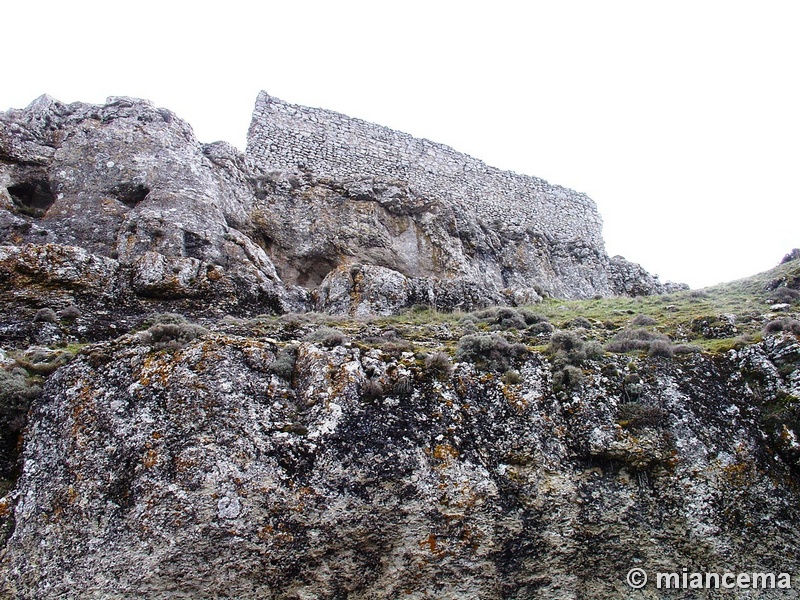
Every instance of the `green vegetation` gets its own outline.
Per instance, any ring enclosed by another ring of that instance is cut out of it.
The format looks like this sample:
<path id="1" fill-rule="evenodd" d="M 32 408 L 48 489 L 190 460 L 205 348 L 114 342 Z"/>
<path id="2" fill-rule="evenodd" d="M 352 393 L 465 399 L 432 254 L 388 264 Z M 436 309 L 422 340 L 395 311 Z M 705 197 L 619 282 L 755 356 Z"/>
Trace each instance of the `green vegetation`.
<path id="1" fill-rule="evenodd" d="M 580 300 L 547 299 L 531 307 L 491 307 L 471 312 L 441 312 L 429 307 L 417 305 L 398 315 L 361 318 L 310 313 L 258 317 L 247 320 L 228 318 L 219 324 L 235 333 L 290 342 L 300 339 L 328 345 L 351 343 L 366 352 L 377 347 L 388 358 L 399 358 L 403 352 L 412 352 L 422 358 L 439 351 L 457 360 L 475 360 L 485 369 L 503 372 L 511 368 L 513 352 L 502 359 L 503 344 L 543 351 L 550 349 L 562 366 L 581 367 L 580 348 L 571 349 L 562 332 L 575 333 L 584 345 L 595 358 L 603 351 L 673 357 L 699 352 L 720 353 L 760 341 L 765 333 L 796 330 L 790 312 L 782 314 L 771 309 L 775 304 L 788 305 L 791 312 L 800 300 L 800 261 L 794 260 L 756 276 L 699 290 L 688 290 L 660 296 L 599 298 Z M 580 379 L 576 370 L 566 374 L 570 382 Z"/>
<path id="2" fill-rule="evenodd" d="M 155 350 L 178 350 L 183 348 L 186 344 L 209 332 L 206 328 L 200 325 L 188 322 L 184 316 L 174 313 L 165 313 L 155 315 L 145 323 L 152 323 L 147 329 L 139 334 L 140 339 L 144 344 L 152 345 Z"/>

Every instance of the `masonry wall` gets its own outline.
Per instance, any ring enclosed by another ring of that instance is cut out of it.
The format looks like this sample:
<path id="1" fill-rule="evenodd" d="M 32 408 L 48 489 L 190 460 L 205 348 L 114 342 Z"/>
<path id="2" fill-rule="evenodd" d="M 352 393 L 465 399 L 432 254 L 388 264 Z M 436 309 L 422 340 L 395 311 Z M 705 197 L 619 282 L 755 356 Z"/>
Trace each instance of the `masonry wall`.
<path id="1" fill-rule="evenodd" d="M 327 110 L 289 104 L 262 92 L 258 96 L 248 136 L 247 155 L 262 168 L 293 171 L 303 166 L 318 175 L 340 180 L 366 176 L 378 176 L 406 181 L 417 194 L 462 206 L 474 212 L 487 225 L 500 229 L 508 228 L 546 234 L 561 242 L 579 241 L 603 250 L 602 223 L 594 202 L 585 195 L 559 186 L 551 185 L 541 179 L 491 167 L 481 161 L 446 146 Z"/>

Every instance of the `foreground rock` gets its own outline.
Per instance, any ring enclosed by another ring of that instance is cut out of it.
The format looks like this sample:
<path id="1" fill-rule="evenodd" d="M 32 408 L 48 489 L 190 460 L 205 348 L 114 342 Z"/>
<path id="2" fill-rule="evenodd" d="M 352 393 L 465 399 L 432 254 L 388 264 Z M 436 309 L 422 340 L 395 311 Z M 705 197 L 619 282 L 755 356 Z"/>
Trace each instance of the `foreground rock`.
<path id="1" fill-rule="evenodd" d="M 794 358 L 800 350 L 795 336 L 780 333 L 762 343 L 716 357 L 696 353 L 673 360 L 608 356 L 586 365 L 584 382 L 570 391 L 554 392 L 552 370 L 546 358 L 533 352 L 514 360 L 521 377 L 516 384 L 462 362 L 450 373 L 426 369 L 419 357 L 376 348 L 299 343 L 289 364 L 275 341 L 209 333 L 184 345 L 153 346 L 153 336 L 135 335 L 85 348 L 77 360 L 55 372 L 34 406 L 26 436 L 24 471 L 17 489 L 2 502 L 14 515 L 14 531 L 2 552 L 3 592 L 13 598 L 102 597 L 129 598 L 221 597 L 250 598 L 587 598 L 656 597 L 653 588 L 635 595 L 623 583 L 630 567 L 679 572 L 682 566 L 722 572 L 798 572 L 798 451 L 785 422 L 769 407 L 798 391 Z M 786 598 L 777 590 L 759 597 Z"/>

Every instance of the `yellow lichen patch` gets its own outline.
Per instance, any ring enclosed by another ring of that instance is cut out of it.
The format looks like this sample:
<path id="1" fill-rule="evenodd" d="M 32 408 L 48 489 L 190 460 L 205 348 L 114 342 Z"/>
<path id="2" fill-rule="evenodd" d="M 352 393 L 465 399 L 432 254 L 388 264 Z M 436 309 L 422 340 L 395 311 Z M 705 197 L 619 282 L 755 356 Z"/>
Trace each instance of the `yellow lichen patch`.
<path id="1" fill-rule="evenodd" d="M 147 354 L 144 358 L 139 377 L 139 381 L 143 386 L 148 387 L 155 381 L 162 386 L 167 386 L 170 370 L 170 366 L 165 360 L 164 356 L 159 354 Z"/>
<path id="2" fill-rule="evenodd" d="M 523 413 L 528 406 L 529 402 L 520 394 L 509 386 L 507 385 L 501 387 L 504 396 L 510 407 L 511 407 L 519 414 Z"/>
<path id="3" fill-rule="evenodd" d="M 736 462 L 722 467 L 721 471 L 728 484 L 737 487 L 748 487 L 754 476 L 755 466 L 747 462 Z"/>
<path id="4" fill-rule="evenodd" d="M 454 459 L 458 457 L 459 453 L 454 447 L 449 444 L 439 444 L 434 447 L 433 452 L 433 457 L 441 461 L 445 462 L 449 462 Z"/>
<path id="5" fill-rule="evenodd" d="M 148 469 L 152 468 L 156 464 L 158 460 L 158 456 L 157 452 L 153 449 L 148 449 L 144 456 L 143 461 L 144 466 Z"/>

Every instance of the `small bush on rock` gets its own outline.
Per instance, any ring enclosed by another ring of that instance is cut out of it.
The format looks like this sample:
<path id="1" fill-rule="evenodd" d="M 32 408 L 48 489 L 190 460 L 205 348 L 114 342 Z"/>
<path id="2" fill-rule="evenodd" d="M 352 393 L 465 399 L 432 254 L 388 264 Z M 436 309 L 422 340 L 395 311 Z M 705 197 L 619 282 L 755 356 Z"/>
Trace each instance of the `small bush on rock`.
<path id="1" fill-rule="evenodd" d="M 551 337 L 550 343 L 547 348 L 547 352 L 556 367 L 560 368 L 565 365 L 579 365 L 586 360 L 596 360 L 602 357 L 604 353 L 602 345 L 595 341 L 585 342 L 576 332 L 568 331 L 557 331 Z"/>
<path id="2" fill-rule="evenodd" d="M 800 291 L 784 287 L 778 287 L 769 294 L 768 298 L 768 302 L 777 304 L 778 303 L 786 303 L 791 304 L 800 302 Z"/>
<path id="3" fill-rule="evenodd" d="M 17 367 L 9 370 L 0 368 L 0 408 L 2 413 L 12 410 L 16 410 L 27 411 L 30 401 L 37 397 L 41 392 L 41 387 L 28 378 L 26 371 L 21 368 Z"/>
<path id="4" fill-rule="evenodd" d="M 648 351 L 648 356 L 656 356 L 670 358 L 674 355 L 673 345 L 668 341 L 664 340 L 655 340 L 650 343 Z"/>
<path id="5" fill-rule="evenodd" d="M 692 344 L 678 344 L 672 347 L 674 354 L 693 354 L 702 352 L 702 347 Z"/>
<path id="6" fill-rule="evenodd" d="M 372 401 L 381 398 L 386 394 L 383 386 L 378 380 L 368 379 L 361 385 L 361 396 L 363 400 Z"/>
<path id="7" fill-rule="evenodd" d="M 619 353 L 624 353 L 635 350 L 649 350 L 653 342 L 659 341 L 670 342 L 669 338 L 665 335 L 653 332 L 643 329 L 626 329 L 617 334 L 614 339 L 606 344 L 605 349 L 610 352 Z"/>
<path id="8" fill-rule="evenodd" d="M 506 371 L 501 378 L 502 382 L 507 385 L 514 385 L 518 384 L 522 382 L 522 376 L 519 371 L 511 369 Z"/>
<path id="9" fill-rule="evenodd" d="M 503 337 L 498 334 L 485 335 L 481 334 L 471 334 L 462 337 L 459 341 L 456 352 L 456 360 L 466 362 L 473 362 L 479 369 L 505 371 L 509 369 L 512 361 L 528 351 L 523 344 L 511 344 Z"/>
<path id="10" fill-rule="evenodd" d="M 552 333 L 555 329 L 553 325 L 547 321 L 543 321 L 541 322 L 535 323 L 529 326 L 527 330 L 530 334 L 535 335 L 543 335 L 547 334 Z"/>
<path id="11" fill-rule="evenodd" d="M 171 320 L 175 317 L 180 317 L 184 322 L 157 322 L 149 327 L 147 330 L 139 334 L 141 340 L 146 344 L 152 345 L 154 349 L 159 350 L 163 349 L 172 350 L 177 350 L 182 349 L 185 345 L 208 332 L 205 328 L 199 325 L 186 322 L 184 317 L 180 315 L 171 315 L 164 317 L 167 321 Z"/>
<path id="12" fill-rule="evenodd" d="M 527 325 L 531 325 L 539 323 L 548 322 L 548 320 L 546 316 L 539 314 L 534 312 L 529 309 L 524 308 L 520 308 L 516 310 L 524 320 Z"/>
<path id="13" fill-rule="evenodd" d="M 446 379 L 452 374 L 453 366 L 449 356 L 443 352 L 436 352 L 426 357 L 425 362 L 426 371 L 430 373 L 434 378 L 442 380 Z"/>
<path id="14" fill-rule="evenodd" d="M 292 381 L 297 360 L 298 344 L 289 344 L 278 352 L 274 361 L 269 366 L 269 370 L 276 375 L 289 382 Z"/>
<path id="15" fill-rule="evenodd" d="M 59 311 L 58 315 L 61 319 L 70 321 L 78 318 L 81 316 L 81 312 L 79 308 L 73 304 L 71 304 L 60 311 Z"/>
<path id="16" fill-rule="evenodd" d="M 639 327 L 653 326 L 657 323 L 656 319 L 647 315 L 639 314 L 631 321 L 632 325 Z"/>
<path id="17" fill-rule="evenodd" d="M 788 318 L 783 318 L 779 319 L 773 320 L 766 324 L 764 328 L 764 333 L 774 333 L 784 331 L 792 333 L 796 335 L 800 335 L 800 321 Z"/>
<path id="18" fill-rule="evenodd" d="M 577 317 L 567 324 L 567 326 L 572 329 L 592 329 L 592 324 L 589 320 L 584 317 Z"/>
<path id="19" fill-rule="evenodd" d="M 37 322 L 58 323 L 58 317 L 54 311 L 50 308 L 42 308 L 37 311 L 34 316 L 33 321 Z"/>
<path id="20" fill-rule="evenodd" d="M 414 386 L 413 385 L 413 379 L 407 375 L 402 375 L 396 378 L 392 383 L 391 391 L 393 395 L 402 397 L 409 396 L 413 393 Z"/>
<path id="21" fill-rule="evenodd" d="M 638 429 L 648 427 L 656 427 L 663 426 L 665 421 L 666 413 L 662 408 L 638 401 L 624 403 L 619 405 L 618 410 L 618 423 L 624 427 L 634 429 Z"/>
<path id="22" fill-rule="evenodd" d="M 580 385 L 584 378 L 583 370 L 571 365 L 566 365 L 553 373 L 553 389 L 557 392 L 564 392 L 575 389 Z"/>
<path id="23" fill-rule="evenodd" d="M 337 329 L 329 327 L 320 327 L 320 328 L 312 332 L 305 336 L 304 340 L 307 341 L 318 343 L 328 348 L 344 345 L 347 340 L 343 332 Z"/>

